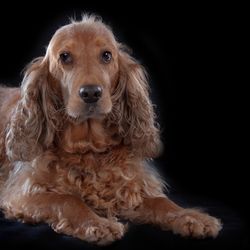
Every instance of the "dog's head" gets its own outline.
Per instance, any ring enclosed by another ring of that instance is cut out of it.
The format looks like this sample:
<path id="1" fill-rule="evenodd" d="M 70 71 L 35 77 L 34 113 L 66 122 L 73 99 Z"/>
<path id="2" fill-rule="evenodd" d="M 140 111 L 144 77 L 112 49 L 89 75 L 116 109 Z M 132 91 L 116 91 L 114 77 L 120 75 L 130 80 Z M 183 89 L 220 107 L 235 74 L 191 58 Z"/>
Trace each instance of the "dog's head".
<path id="1" fill-rule="evenodd" d="M 11 121 L 7 138 L 7 147 L 10 157 L 19 158 L 31 158 L 36 155 L 38 149 L 43 150 L 52 145 L 56 133 L 63 122 L 61 117 L 67 117 L 70 122 L 79 124 L 89 119 L 95 119 L 105 122 L 107 128 L 116 126 L 120 137 L 122 137 L 124 142 L 145 157 L 154 157 L 159 151 L 159 137 L 158 130 L 155 124 L 153 107 L 149 97 L 146 73 L 142 66 L 126 52 L 123 45 L 116 40 L 110 28 L 94 16 L 84 16 L 80 22 L 73 22 L 57 30 L 50 42 L 45 56 L 35 60 L 28 66 L 22 84 L 21 99 L 18 104 Z M 14 150 L 20 138 L 25 151 L 18 147 L 18 151 Z"/>
<path id="2" fill-rule="evenodd" d="M 49 72 L 54 79 L 60 84 L 63 96 L 63 99 L 67 114 L 77 122 L 81 122 L 89 118 L 102 118 L 111 111 L 112 107 L 111 95 L 114 90 L 118 80 L 119 66 L 119 45 L 116 41 L 110 29 L 100 21 L 93 18 L 86 17 L 80 22 L 74 22 L 59 29 L 52 38 L 48 47 L 45 59 L 49 62 Z"/>

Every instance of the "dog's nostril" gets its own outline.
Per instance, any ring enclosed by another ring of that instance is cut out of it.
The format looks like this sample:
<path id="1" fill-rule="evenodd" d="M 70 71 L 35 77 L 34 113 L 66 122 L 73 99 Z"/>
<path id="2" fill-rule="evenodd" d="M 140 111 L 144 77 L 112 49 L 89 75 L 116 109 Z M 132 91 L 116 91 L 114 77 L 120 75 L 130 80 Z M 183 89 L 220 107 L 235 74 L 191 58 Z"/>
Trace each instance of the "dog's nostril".
<path id="1" fill-rule="evenodd" d="M 94 94 L 95 97 L 101 97 L 102 93 L 102 91 L 101 87 L 97 86 L 97 87 Z"/>
<path id="2" fill-rule="evenodd" d="M 90 103 L 97 102 L 102 95 L 102 88 L 100 86 L 96 85 L 86 85 L 82 87 L 81 87 L 79 91 L 79 94 L 82 99 L 87 103 Z"/>
<path id="3" fill-rule="evenodd" d="M 83 91 L 82 96 L 82 97 L 86 98 L 84 97 L 88 97 L 88 93 Z M 81 95 L 81 94 L 80 93 L 80 95 Z"/>

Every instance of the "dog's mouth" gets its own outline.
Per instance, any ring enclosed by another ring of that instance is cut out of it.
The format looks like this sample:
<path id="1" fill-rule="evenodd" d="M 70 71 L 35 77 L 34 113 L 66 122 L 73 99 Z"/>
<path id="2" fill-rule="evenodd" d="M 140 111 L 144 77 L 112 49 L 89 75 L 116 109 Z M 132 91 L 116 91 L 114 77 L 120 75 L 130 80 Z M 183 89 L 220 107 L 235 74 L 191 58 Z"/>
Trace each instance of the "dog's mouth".
<path id="1" fill-rule="evenodd" d="M 79 112 L 73 112 L 69 110 L 68 110 L 67 114 L 70 121 L 77 124 L 81 123 L 87 120 L 88 119 L 92 118 L 97 119 L 103 119 L 105 115 L 99 108 L 96 104 L 88 104 L 84 109 Z"/>
<path id="2" fill-rule="evenodd" d="M 97 107 L 97 105 L 95 104 L 88 104 L 86 108 L 87 112 L 87 114 L 91 115 L 92 114 L 96 113 Z"/>

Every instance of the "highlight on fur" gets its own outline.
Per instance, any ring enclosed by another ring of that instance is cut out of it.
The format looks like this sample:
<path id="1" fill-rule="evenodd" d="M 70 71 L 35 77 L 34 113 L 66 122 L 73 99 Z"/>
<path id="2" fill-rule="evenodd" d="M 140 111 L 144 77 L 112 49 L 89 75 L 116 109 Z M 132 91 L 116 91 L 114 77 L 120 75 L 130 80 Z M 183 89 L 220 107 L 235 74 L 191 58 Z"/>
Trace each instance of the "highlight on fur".
<path id="1" fill-rule="evenodd" d="M 0 88 L 0 110 L 2 118 L 0 124 L 0 206 L 7 218 L 14 218 L 30 223 L 47 222 L 55 231 L 100 244 L 107 244 L 121 238 L 127 229 L 118 219 L 126 219 L 133 222 L 154 224 L 178 234 L 200 238 L 209 237 L 216 237 L 221 228 L 221 224 L 219 220 L 195 209 L 186 209 L 180 207 L 166 197 L 164 182 L 150 162 L 161 150 L 158 125 L 149 95 L 149 87 L 147 75 L 143 66 L 126 51 L 123 45 L 116 40 L 111 29 L 94 15 L 84 15 L 81 21 L 74 21 L 56 31 L 49 44 L 45 55 L 34 60 L 28 65 L 20 88 Z"/>

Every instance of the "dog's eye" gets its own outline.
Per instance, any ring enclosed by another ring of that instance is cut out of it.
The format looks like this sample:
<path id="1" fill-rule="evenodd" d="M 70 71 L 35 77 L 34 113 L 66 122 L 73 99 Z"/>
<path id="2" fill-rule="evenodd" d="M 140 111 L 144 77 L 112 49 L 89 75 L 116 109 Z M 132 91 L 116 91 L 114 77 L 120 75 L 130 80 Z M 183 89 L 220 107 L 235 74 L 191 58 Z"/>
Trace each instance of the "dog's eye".
<path id="1" fill-rule="evenodd" d="M 112 59 L 112 55 L 110 51 L 104 51 L 101 56 L 102 61 L 105 63 L 109 63 L 111 60 Z"/>
<path id="2" fill-rule="evenodd" d="M 68 52 L 62 52 L 60 55 L 60 59 L 62 63 L 67 64 L 68 64 L 72 63 L 73 59 L 70 53 Z"/>

